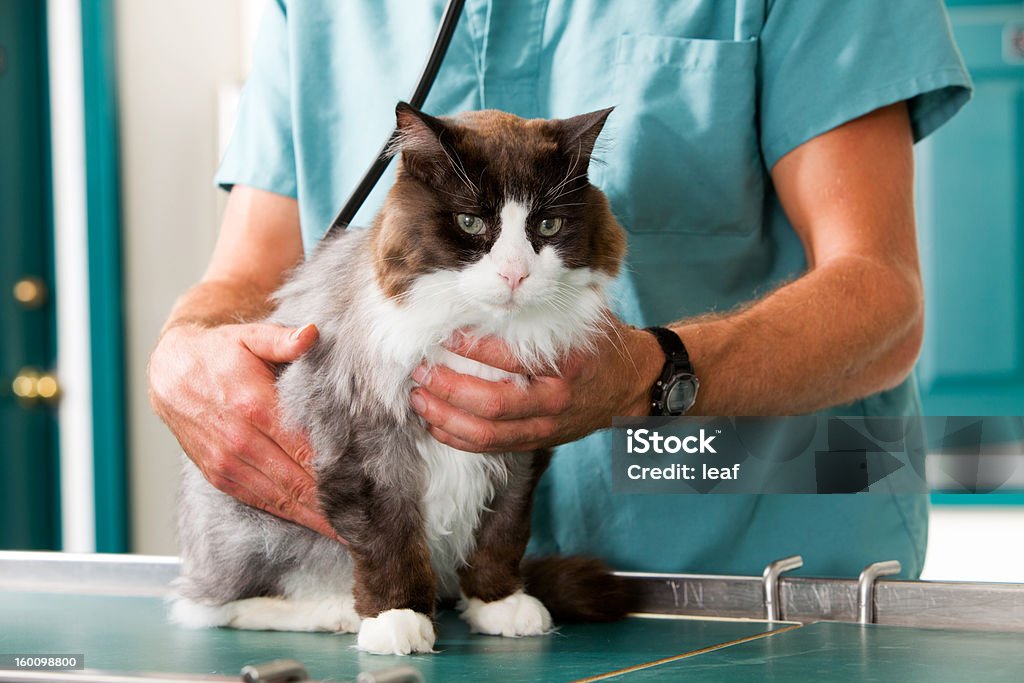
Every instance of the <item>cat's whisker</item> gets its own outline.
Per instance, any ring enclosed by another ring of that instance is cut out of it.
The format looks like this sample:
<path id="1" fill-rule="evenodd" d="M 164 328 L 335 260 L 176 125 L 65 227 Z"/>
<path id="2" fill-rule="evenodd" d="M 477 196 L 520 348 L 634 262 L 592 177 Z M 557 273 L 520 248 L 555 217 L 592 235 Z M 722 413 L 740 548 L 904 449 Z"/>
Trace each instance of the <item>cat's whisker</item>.
<path id="1" fill-rule="evenodd" d="M 458 290 L 458 284 L 451 282 L 437 282 L 435 283 L 417 284 L 417 285 L 396 296 L 395 300 L 401 303 L 417 299 L 421 300 L 426 299 L 435 299 L 442 295 Z"/>
<path id="2" fill-rule="evenodd" d="M 570 167 L 567 170 L 566 175 L 560 185 L 564 185 L 567 181 L 566 179 L 573 175 L 577 168 L 579 162 L 582 155 L 582 144 L 578 144 L 577 152 Z"/>
<path id="3" fill-rule="evenodd" d="M 456 175 L 470 191 L 474 195 L 479 196 L 481 190 L 469 178 L 461 159 L 458 160 L 458 165 L 456 165 L 455 160 L 443 144 L 440 144 L 439 147 L 446 157 Z"/>
<path id="4" fill-rule="evenodd" d="M 569 301 L 552 297 L 546 301 L 550 306 L 553 309 L 557 312 L 564 313 L 569 313 L 572 311 Z"/>
<path id="5" fill-rule="evenodd" d="M 545 196 L 550 198 L 551 197 L 556 198 L 575 190 L 561 191 L 567 186 L 574 181 L 586 178 L 588 174 L 585 172 L 572 177 L 568 177 L 560 183 L 549 190 Z"/>
<path id="6" fill-rule="evenodd" d="M 551 197 L 549 201 L 556 201 L 560 198 L 574 193 L 579 191 L 585 188 L 589 183 L 589 179 L 586 184 L 583 184 L 565 189 L 556 195 Z"/>
<path id="7" fill-rule="evenodd" d="M 469 205 L 474 205 L 477 203 L 477 199 L 460 194 L 445 190 L 441 188 L 435 188 L 440 192 L 452 198 L 468 204 Z"/>
<path id="8" fill-rule="evenodd" d="M 604 331 L 612 347 L 622 359 L 629 362 L 636 374 L 640 376 L 639 368 L 618 328 L 618 327 L 609 310 L 605 309 L 600 313 L 600 318 L 597 322 L 600 331 Z M 553 304 L 552 308 L 564 313 L 571 312 L 574 300 L 562 290 L 567 290 L 573 294 L 578 295 L 583 292 L 583 288 L 564 281 L 558 281 L 556 289 L 549 300 Z M 563 304 L 571 307 L 568 309 L 562 309 Z M 614 334 L 614 338 L 610 335 L 608 331 Z"/>
<path id="9" fill-rule="evenodd" d="M 620 343 L 616 345 L 614 340 L 608 337 L 609 341 L 622 359 L 627 360 L 631 364 L 636 375 L 639 379 L 641 373 L 639 368 L 618 328 L 617 322 L 613 320 L 609 311 L 605 310 L 602 313 L 602 319 L 604 326 L 610 328 Z"/>
<path id="10" fill-rule="evenodd" d="M 582 142 L 578 146 L 577 153 L 569 169 L 567 170 L 566 177 L 567 178 L 573 174 L 576 168 L 582 153 Z M 561 183 L 552 190 L 549 190 L 549 197 L 551 193 L 556 192 L 568 182 L 567 180 L 563 179 Z"/>
<path id="11" fill-rule="evenodd" d="M 373 261 L 377 262 L 405 261 L 409 258 L 404 255 L 401 256 L 383 257 L 375 257 Z"/>
<path id="12" fill-rule="evenodd" d="M 421 285 L 407 291 L 401 295 L 402 300 L 416 298 L 435 298 L 439 295 L 455 291 L 457 289 L 457 285 L 453 283 L 434 283 L 431 285 Z"/>

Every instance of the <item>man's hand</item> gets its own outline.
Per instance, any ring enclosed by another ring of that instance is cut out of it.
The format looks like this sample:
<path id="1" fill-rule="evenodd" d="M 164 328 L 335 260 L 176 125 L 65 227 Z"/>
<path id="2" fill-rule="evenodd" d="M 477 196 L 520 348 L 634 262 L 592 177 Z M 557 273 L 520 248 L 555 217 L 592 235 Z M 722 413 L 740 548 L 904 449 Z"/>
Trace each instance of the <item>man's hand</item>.
<path id="1" fill-rule="evenodd" d="M 149 370 L 151 404 L 190 457 L 214 487 L 244 502 L 343 542 L 319 511 L 310 447 L 304 436 L 286 431 L 280 425 L 273 365 L 296 360 L 314 344 L 319 333 L 313 324 L 295 330 L 268 324 L 238 324 L 209 328 L 183 324 L 167 329 L 152 354 Z"/>
<path id="2" fill-rule="evenodd" d="M 412 378 L 421 385 L 412 392 L 411 403 L 415 411 L 426 419 L 430 433 L 440 442 L 460 450 L 482 453 L 526 451 L 568 442 L 610 425 L 612 416 L 647 415 L 649 408 L 649 391 L 664 363 L 664 355 L 653 336 L 614 320 L 593 353 L 574 352 L 555 369 L 534 375 L 513 358 L 505 344 L 494 338 L 475 339 L 460 337 L 449 348 L 452 352 L 493 367 L 529 377 L 525 390 L 511 381 L 492 382 L 456 372 L 443 366 L 417 368 Z"/>
<path id="3" fill-rule="evenodd" d="M 267 324 L 230 324 L 239 320 L 261 320 L 271 310 L 271 295 L 303 257 L 298 204 L 296 199 L 237 184 L 230 193 L 214 253 L 203 279 L 179 299 L 152 355 L 149 368 L 150 403 L 212 485 L 243 502 L 341 541 L 319 510 L 310 447 L 304 436 L 290 433 L 280 426 L 274 370 L 276 364 L 295 361 L 314 344 L 319 333 L 312 324 L 295 330 Z"/>

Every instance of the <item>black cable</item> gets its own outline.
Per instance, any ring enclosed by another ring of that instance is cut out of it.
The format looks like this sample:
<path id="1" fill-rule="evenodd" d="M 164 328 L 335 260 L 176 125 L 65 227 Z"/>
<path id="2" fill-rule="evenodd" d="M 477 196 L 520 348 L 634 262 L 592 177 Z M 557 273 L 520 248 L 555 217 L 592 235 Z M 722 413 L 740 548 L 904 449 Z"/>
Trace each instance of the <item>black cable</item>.
<path id="1" fill-rule="evenodd" d="M 414 92 L 409 102 L 415 109 L 421 109 L 432 86 L 451 42 L 463 8 L 464 0 L 449 0 L 436 36 L 433 47 Z M 372 190 L 380 179 L 390 162 L 391 156 L 388 152 L 397 135 L 397 129 L 392 131 L 386 143 L 349 198 L 339 212 L 326 233 L 326 238 L 346 229 L 361 207 Z"/>

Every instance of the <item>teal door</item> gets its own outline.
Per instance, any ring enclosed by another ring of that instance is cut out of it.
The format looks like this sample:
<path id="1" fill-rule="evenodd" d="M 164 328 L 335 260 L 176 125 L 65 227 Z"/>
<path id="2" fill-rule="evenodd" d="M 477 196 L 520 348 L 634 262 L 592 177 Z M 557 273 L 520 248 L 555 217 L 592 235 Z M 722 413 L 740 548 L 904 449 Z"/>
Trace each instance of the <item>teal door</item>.
<path id="1" fill-rule="evenodd" d="M 940 415 L 1024 415 L 1024 3 L 993 3 L 984 7 L 952 7 L 951 12 L 956 37 L 976 85 L 975 97 L 953 121 L 918 147 L 918 205 L 922 262 L 927 302 L 925 342 L 918 369 L 926 414 Z M 981 4 L 961 1 L 960 6 Z"/>
<path id="2" fill-rule="evenodd" d="M 0 0 L 0 549 L 58 549 L 59 527 L 56 417 L 53 405 L 56 384 L 46 377 L 55 362 L 52 237 L 49 203 L 48 130 L 45 25 L 45 3 L 37 0 Z"/>

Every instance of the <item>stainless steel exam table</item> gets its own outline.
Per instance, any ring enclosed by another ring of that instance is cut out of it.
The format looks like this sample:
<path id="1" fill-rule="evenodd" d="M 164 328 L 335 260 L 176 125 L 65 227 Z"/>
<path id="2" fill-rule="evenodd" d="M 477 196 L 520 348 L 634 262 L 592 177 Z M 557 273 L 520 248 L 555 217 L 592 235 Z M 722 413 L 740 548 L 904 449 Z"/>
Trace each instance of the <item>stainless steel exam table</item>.
<path id="1" fill-rule="evenodd" d="M 56 680 L 85 683 L 140 683 L 144 681 L 248 681 L 252 683 L 290 683 L 302 680 L 428 681 L 763 680 L 837 680 L 1024 681 L 1024 585 L 897 581 L 882 578 L 895 567 L 881 562 L 863 573 L 860 580 L 786 577 L 800 560 L 790 557 L 769 566 L 762 577 L 626 574 L 642 596 L 641 612 L 619 623 L 566 625 L 550 636 L 516 639 L 474 635 L 451 611 L 440 614 L 437 654 L 384 658 L 355 651 L 353 635 L 182 629 L 167 622 L 164 598 L 179 568 L 176 558 L 133 556 L 0 552 L 0 682 Z M 44 660 L 13 659 L 17 656 L 74 655 L 78 669 L 47 667 Z"/>

